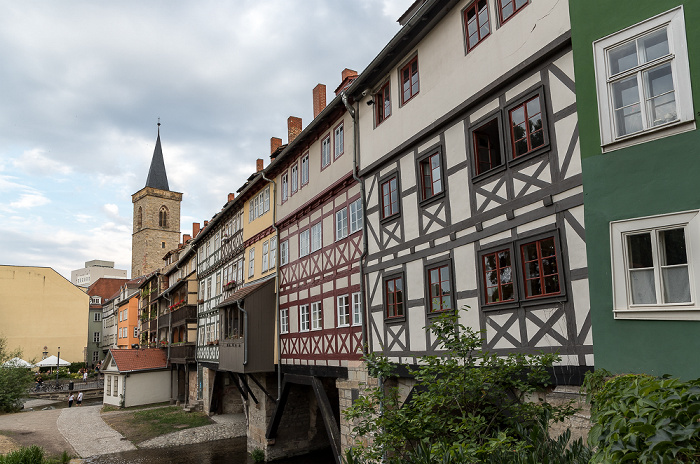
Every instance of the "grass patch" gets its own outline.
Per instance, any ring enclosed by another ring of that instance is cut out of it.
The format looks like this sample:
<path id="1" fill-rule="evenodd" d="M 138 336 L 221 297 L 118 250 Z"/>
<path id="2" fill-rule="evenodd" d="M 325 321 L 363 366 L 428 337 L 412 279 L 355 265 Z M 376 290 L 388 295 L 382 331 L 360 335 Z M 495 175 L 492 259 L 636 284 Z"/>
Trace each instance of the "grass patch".
<path id="1" fill-rule="evenodd" d="M 110 405 L 106 404 L 102 406 L 101 412 L 103 413 L 119 411 L 142 410 L 144 409 L 157 408 L 169 405 L 171 402 L 162 402 L 160 403 L 156 403 L 145 405 L 140 405 L 123 408 L 118 406 Z"/>
<path id="2" fill-rule="evenodd" d="M 119 432 L 127 439 L 133 443 L 138 444 L 153 438 L 169 433 L 210 424 L 214 422 L 204 412 L 193 412 L 187 413 L 177 406 L 145 409 L 121 414 L 102 416 L 106 423 Z"/>

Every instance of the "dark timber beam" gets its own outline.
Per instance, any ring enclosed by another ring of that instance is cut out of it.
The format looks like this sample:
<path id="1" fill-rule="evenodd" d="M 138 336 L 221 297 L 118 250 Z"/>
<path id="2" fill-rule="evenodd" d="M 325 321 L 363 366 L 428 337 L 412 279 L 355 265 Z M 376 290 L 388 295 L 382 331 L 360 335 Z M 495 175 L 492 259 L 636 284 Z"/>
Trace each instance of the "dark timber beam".
<path id="1" fill-rule="evenodd" d="M 248 377 L 253 380 L 254 383 L 262 390 L 264 394 L 274 402 L 278 401 L 261 385 L 261 384 L 255 377 L 253 374 L 247 374 Z"/>
<path id="2" fill-rule="evenodd" d="M 255 403 L 256 404 L 258 404 L 258 401 L 254 394 L 247 383 L 245 375 L 240 375 L 239 377 L 244 388 L 251 397 Z"/>
<path id="3" fill-rule="evenodd" d="M 276 437 L 278 427 L 280 423 L 282 415 L 288 399 L 289 393 L 290 385 L 287 381 L 287 376 L 286 374 L 282 383 L 282 391 L 279 402 L 275 406 L 270 423 L 266 432 L 266 437 L 268 440 L 273 439 Z"/>
<path id="4" fill-rule="evenodd" d="M 321 413 L 331 445 L 335 459 L 336 464 L 341 464 L 340 435 L 340 431 L 328 398 L 322 383 L 317 377 L 312 377 L 312 382 L 311 384 L 314 390 Z"/>

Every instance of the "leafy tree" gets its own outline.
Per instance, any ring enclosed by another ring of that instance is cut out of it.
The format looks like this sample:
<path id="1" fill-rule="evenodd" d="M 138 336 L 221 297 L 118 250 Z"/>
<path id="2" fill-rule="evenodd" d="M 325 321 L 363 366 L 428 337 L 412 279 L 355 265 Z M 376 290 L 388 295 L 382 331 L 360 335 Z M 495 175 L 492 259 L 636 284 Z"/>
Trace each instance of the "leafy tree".
<path id="1" fill-rule="evenodd" d="M 31 373 L 28 369 L 21 367 L 6 367 L 2 365 L 14 357 L 21 357 L 21 350 L 10 351 L 5 338 L 0 337 L 0 411 L 5 412 L 11 412 L 19 410 L 22 406 L 21 399 L 26 396 L 27 390 L 33 381 Z"/>
<path id="2" fill-rule="evenodd" d="M 579 441 L 576 445 L 582 461 L 572 455 L 566 458 L 568 435 L 558 442 L 549 438 L 548 427 L 550 420 L 561 420 L 575 411 L 570 405 L 557 407 L 541 402 L 527 401 L 529 395 L 547 384 L 550 378 L 547 369 L 558 359 L 554 354 L 498 356 L 482 349 L 483 341 L 479 333 L 459 323 L 458 313 L 450 312 L 437 317 L 429 327 L 439 340 L 444 350 L 443 356 L 421 356 L 417 368 L 411 371 L 416 383 L 409 401 L 401 403 L 393 366 L 383 355 L 371 354 L 365 358 L 371 375 L 379 380 L 378 387 L 369 389 L 344 413 L 355 425 L 353 431 L 357 439 L 366 445 L 356 447 L 349 456 L 348 462 L 367 462 L 385 457 L 389 463 L 419 463 L 440 462 L 449 463 L 500 462 L 526 463 L 533 462 L 585 462 L 590 453 Z"/>

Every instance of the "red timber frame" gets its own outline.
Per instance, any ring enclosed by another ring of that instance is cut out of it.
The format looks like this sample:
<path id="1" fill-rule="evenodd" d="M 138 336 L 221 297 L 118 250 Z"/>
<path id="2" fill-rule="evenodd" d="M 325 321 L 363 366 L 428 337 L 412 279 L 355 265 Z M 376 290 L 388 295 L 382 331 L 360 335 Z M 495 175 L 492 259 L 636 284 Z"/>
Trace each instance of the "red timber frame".
<path id="1" fill-rule="evenodd" d="M 362 353 L 362 325 L 339 326 L 336 304 L 339 296 L 347 295 L 352 303 L 352 294 L 360 291 L 360 284 L 339 287 L 340 282 L 350 283 L 352 275 L 359 275 L 359 261 L 361 254 L 362 234 L 361 230 L 300 258 L 290 261 L 278 269 L 280 310 L 287 309 L 290 319 L 289 332 L 281 335 L 281 352 L 282 364 L 299 364 L 328 365 L 327 361 L 360 360 Z M 298 241 L 299 229 L 295 226 L 299 221 L 321 211 L 321 221 L 329 221 L 335 228 L 336 198 L 344 194 L 356 184 L 350 173 L 293 213 L 278 222 L 279 232 L 277 241 Z M 333 314 L 332 328 L 299 332 L 299 323 L 291 324 L 291 314 L 303 305 L 309 305 L 309 313 L 313 302 L 332 301 L 333 308 L 322 307 L 322 327 L 328 325 L 327 316 Z M 345 208 L 360 197 L 359 192 L 346 200 Z M 307 297 L 297 298 L 298 292 L 305 292 Z M 311 297 L 313 288 L 320 290 Z M 331 282 L 332 289 L 323 290 Z M 323 237 L 326 244 L 329 237 Z M 289 231 L 293 226 L 295 231 Z"/>

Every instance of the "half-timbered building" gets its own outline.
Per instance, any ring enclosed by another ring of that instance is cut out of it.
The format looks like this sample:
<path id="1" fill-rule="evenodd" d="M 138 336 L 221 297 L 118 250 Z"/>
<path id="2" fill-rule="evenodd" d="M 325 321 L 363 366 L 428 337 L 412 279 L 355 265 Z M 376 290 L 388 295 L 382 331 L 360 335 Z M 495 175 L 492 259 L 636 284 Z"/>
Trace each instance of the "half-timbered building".
<path id="1" fill-rule="evenodd" d="M 333 100 L 326 107 L 326 87 L 320 83 L 313 91 L 314 120 L 301 132 L 301 119 L 292 117 L 288 119 L 289 144 L 275 159 L 267 171 L 277 186 L 276 205 L 276 224 L 279 230 L 279 314 L 281 384 L 279 400 L 267 429 L 267 440 L 276 440 L 266 450 L 270 458 L 292 453 L 289 443 L 293 441 L 299 453 L 330 444 L 338 458 L 340 451 L 340 427 L 342 423 L 339 398 L 344 397 L 349 370 L 360 369 L 363 343 L 360 266 L 363 216 L 359 182 L 354 175 L 354 124 L 340 94 L 357 76 L 356 72 L 345 69 Z"/>
<path id="2" fill-rule="evenodd" d="M 575 384 L 581 381 L 580 373 L 593 365 L 593 356 L 583 215 L 583 198 L 572 55 L 567 3 L 554 0 L 429 0 L 415 3 L 417 10 L 404 16 L 405 25 L 348 90 L 356 102 L 360 135 L 360 173 L 366 192 L 366 228 L 368 252 L 364 275 L 367 287 L 368 337 L 371 350 L 382 353 L 398 364 L 414 364 L 418 356 L 440 353 L 434 337 L 426 328 L 437 314 L 469 308 L 459 313 L 462 324 L 484 332 L 484 348 L 497 353 L 557 352 L 562 359 L 554 372 L 557 383 Z"/>

